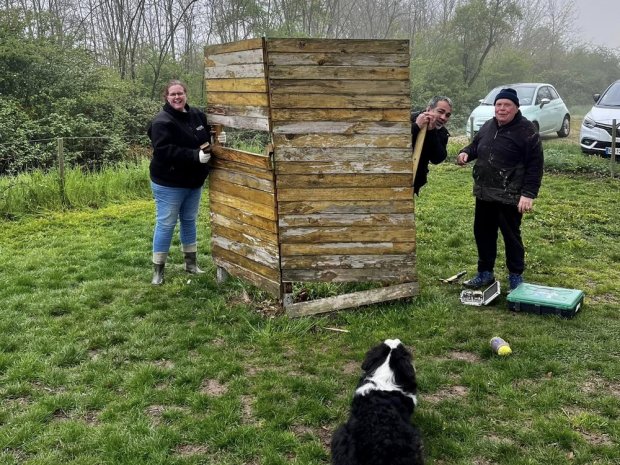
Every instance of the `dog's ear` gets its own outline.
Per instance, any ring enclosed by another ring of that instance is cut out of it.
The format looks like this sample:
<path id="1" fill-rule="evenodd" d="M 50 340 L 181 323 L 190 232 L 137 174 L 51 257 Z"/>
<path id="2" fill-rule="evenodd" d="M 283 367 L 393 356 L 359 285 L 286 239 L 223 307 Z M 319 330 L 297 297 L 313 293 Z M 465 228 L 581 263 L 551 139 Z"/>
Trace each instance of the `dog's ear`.
<path id="1" fill-rule="evenodd" d="M 415 394 L 417 391 L 417 385 L 414 366 L 413 366 L 411 353 L 404 345 L 400 344 L 397 348 L 393 350 L 390 359 L 390 366 L 395 376 L 395 382 L 406 392 Z"/>
<path id="2" fill-rule="evenodd" d="M 386 344 L 382 343 L 368 350 L 362 365 L 362 369 L 366 372 L 374 372 L 385 360 L 391 349 Z"/>

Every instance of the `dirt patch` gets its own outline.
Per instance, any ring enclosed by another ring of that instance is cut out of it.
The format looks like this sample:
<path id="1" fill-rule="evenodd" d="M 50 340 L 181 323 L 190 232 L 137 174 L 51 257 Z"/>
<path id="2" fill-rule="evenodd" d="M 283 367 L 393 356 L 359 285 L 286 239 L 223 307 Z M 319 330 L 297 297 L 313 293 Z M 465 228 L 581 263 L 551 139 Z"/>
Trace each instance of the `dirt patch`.
<path id="1" fill-rule="evenodd" d="M 87 425 L 92 426 L 98 425 L 100 423 L 98 417 L 98 413 L 95 411 L 88 411 L 82 416 L 83 420 Z"/>
<path id="2" fill-rule="evenodd" d="M 448 359 L 452 360 L 456 360 L 463 361 L 471 363 L 476 363 L 480 362 L 480 357 L 476 354 L 470 352 L 460 351 L 453 351 L 448 354 Z"/>
<path id="3" fill-rule="evenodd" d="M 295 436 L 299 437 L 307 435 L 312 436 L 318 438 L 323 447 L 327 450 L 329 450 L 331 442 L 331 439 L 333 432 L 331 429 L 325 426 L 317 427 L 312 427 L 304 425 L 293 425 L 291 429 Z"/>
<path id="4" fill-rule="evenodd" d="M 592 445 L 599 446 L 612 446 L 614 443 L 608 435 L 603 433 L 599 433 L 580 431 L 581 436 L 583 437 L 585 441 Z"/>
<path id="5" fill-rule="evenodd" d="M 201 393 L 206 394 L 210 396 L 217 397 L 221 396 L 226 393 L 228 389 L 226 385 L 222 384 L 218 381 L 213 379 L 207 379 L 203 381 L 200 389 Z"/>
<path id="6" fill-rule="evenodd" d="M 342 367 L 342 371 L 343 373 L 348 375 L 357 374 L 361 372 L 360 363 L 356 361 L 347 361 Z"/>
<path id="7" fill-rule="evenodd" d="M 175 363 L 169 360 L 157 360 L 152 363 L 157 367 L 171 370 L 175 368 Z"/>
<path id="8" fill-rule="evenodd" d="M 209 450 L 208 446 L 203 444 L 199 445 L 193 444 L 183 444 L 185 445 L 180 445 L 176 447 L 175 452 L 176 454 L 184 457 L 198 455 L 206 454 Z"/>
<path id="9" fill-rule="evenodd" d="M 181 407 L 175 406 L 151 405 L 145 411 L 146 415 L 150 417 L 155 425 L 159 425 L 161 423 L 164 413 L 174 411 L 182 412 L 186 412 L 188 410 Z"/>
<path id="10" fill-rule="evenodd" d="M 581 386 L 582 392 L 589 394 L 596 394 L 607 393 L 615 397 L 620 398 L 620 383 L 616 382 L 612 382 L 598 377 L 593 377 L 586 380 Z"/>
<path id="11" fill-rule="evenodd" d="M 468 388 L 464 386 L 457 385 L 444 388 L 431 394 L 427 394 L 422 397 L 422 400 L 426 402 L 433 403 L 441 402 L 442 401 L 453 398 L 460 398 L 466 396 L 468 392 Z"/>

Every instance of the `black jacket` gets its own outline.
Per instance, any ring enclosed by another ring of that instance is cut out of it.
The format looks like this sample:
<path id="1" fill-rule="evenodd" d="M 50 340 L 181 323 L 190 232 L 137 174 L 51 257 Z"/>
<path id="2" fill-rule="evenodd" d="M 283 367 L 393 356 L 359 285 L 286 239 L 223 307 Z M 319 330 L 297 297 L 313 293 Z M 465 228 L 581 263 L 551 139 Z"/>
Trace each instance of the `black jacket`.
<path id="1" fill-rule="evenodd" d="M 420 157 L 420 159 L 413 186 L 415 194 L 419 194 L 420 188 L 427 183 L 427 179 L 429 162 L 434 164 L 438 164 L 444 161 L 447 157 L 447 146 L 449 133 L 445 127 L 438 128 L 440 129 L 427 130 Z M 416 138 L 420 130 L 415 121 L 420 112 L 415 112 L 411 114 L 412 130 L 412 143 L 415 147 Z"/>
<path id="2" fill-rule="evenodd" d="M 197 188 L 203 185 L 209 171 L 208 164 L 200 163 L 199 158 L 200 145 L 206 142 L 210 142 L 211 135 L 205 114 L 197 109 L 186 106 L 187 112 L 179 112 L 166 103 L 163 108 L 155 117 L 147 131 L 153 147 L 153 155 L 150 165 L 150 178 L 156 184 L 168 187 Z"/>
<path id="3" fill-rule="evenodd" d="M 496 118 L 491 119 L 483 125 L 470 144 L 461 151 L 468 153 L 468 161 L 477 160 L 473 170 L 474 186 L 474 195 L 478 198 L 485 201 L 494 201 L 517 206 L 521 195 L 531 198 L 536 198 L 540 187 L 543 173 L 544 156 L 541 141 L 535 126 L 518 111 L 514 119 L 509 123 L 503 126 L 498 125 Z"/>

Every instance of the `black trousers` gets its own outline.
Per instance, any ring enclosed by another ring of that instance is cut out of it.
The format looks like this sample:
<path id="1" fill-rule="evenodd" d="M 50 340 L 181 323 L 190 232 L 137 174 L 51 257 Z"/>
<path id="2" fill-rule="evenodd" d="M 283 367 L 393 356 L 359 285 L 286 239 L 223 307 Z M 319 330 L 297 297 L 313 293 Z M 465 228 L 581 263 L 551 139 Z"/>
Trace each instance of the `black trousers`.
<path id="1" fill-rule="evenodd" d="M 498 229 L 502 234 L 505 246 L 506 263 L 509 273 L 523 274 L 525 266 L 524 259 L 525 253 L 520 230 L 522 215 L 518 210 L 517 206 L 504 204 L 497 202 L 488 202 L 476 198 L 474 225 L 474 232 L 478 253 L 478 271 L 493 271 L 497 254 Z"/>

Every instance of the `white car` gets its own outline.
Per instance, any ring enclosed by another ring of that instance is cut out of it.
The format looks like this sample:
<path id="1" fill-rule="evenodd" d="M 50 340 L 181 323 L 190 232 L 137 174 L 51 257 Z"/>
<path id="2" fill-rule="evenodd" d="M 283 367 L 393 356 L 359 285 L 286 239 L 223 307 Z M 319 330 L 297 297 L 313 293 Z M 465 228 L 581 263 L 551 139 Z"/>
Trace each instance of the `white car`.
<path id="1" fill-rule="evenodd" d="M 493 89 L 484 99 L 480 100 L 480 105 L 473 110 L 467 122 L 466 133 L 470 137 L 473 124 L 474 134 L 478 132 L 482 125 L 488 120 L 494 117 L 494 100 L 497 94 L 504 88 L 512 88 L 516 90 L 519 99 L 521 113 L 536 126 L 541 135 L 557 134 L 558 137 L 567 137 L 570 133 L 570 112 L 554 87 L 546 83 L 515 83 L 499 86 Z"/>
<path id="2" fill-rule="evenodd" d="M 602 94 L 594 94 L 593 96 L 596 103 L 586 115 L 583 120 L 579 137 L 582 152 L 609 156 L 611 153 L 612 129 L 612 124 L 614 119 L 616 120 L 617 130 L 616 156 L 620 155 L 620 121 L 620 80 L 613 82 Z"/>

